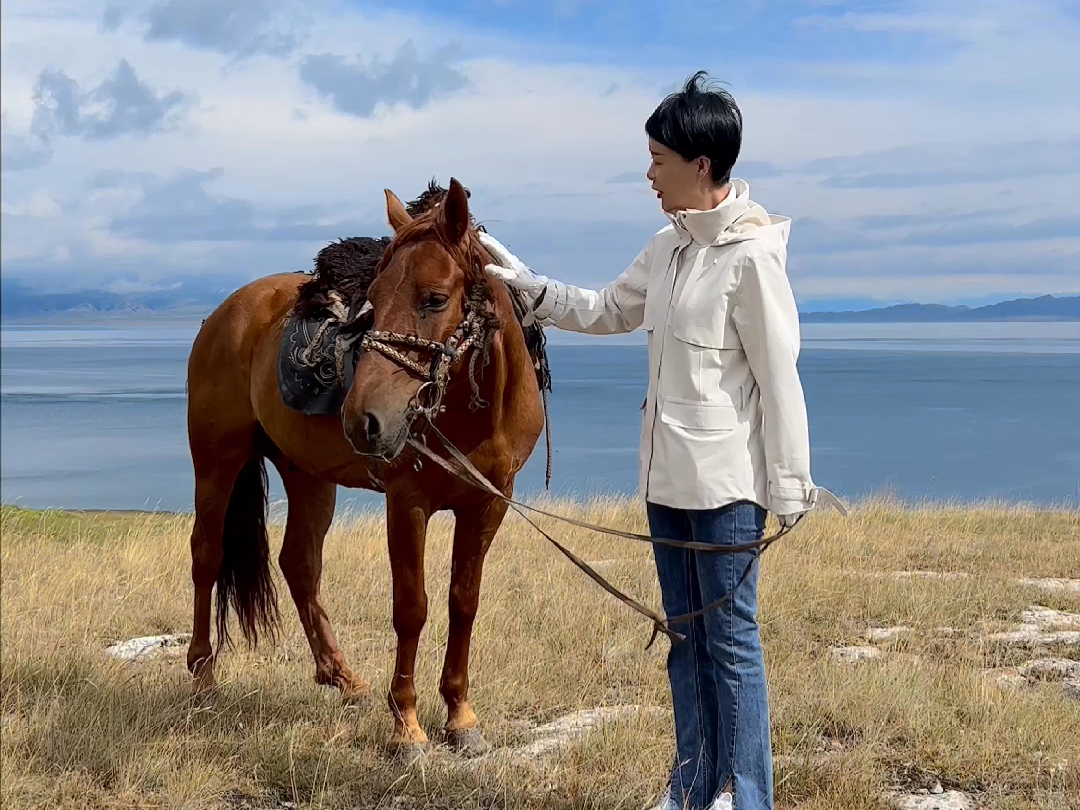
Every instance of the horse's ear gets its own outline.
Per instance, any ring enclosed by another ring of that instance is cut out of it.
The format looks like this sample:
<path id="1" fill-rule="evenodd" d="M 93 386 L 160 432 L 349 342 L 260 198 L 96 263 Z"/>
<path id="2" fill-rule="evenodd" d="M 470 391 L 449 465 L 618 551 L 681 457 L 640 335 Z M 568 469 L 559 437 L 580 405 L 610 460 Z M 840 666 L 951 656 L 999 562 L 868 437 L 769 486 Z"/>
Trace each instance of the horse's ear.
<path id="1" fill-rule="evenodd" d="M 441 234 L 450 244 L 457 244 L 463 239 L 469 226 L 469 213 L 467 193 L 462 185 L 455 178 L 451 178 L 449 189 L 439 210 L 438 219 L 438 227 Z"/>
<path id="2" fill-rule="evenodd" d="M 399 198 L 390 189 L 384 189 L 386 198 L 388 221 L 395 233 L 408 224 L 412 222 L 412 218 Z"/>

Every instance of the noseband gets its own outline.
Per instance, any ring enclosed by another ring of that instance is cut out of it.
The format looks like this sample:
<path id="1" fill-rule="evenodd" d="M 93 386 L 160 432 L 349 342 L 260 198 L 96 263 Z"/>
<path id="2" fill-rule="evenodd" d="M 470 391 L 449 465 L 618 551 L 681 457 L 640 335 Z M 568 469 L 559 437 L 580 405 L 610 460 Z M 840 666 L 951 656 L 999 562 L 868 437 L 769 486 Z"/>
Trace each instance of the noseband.
<path id="1" fill-rule="evenodd" d="M 370 330 L 362 336 L 359 349 L 378 351 L 423 380 L 410 405 L 411 414 L 422 414 L 431 420 L 443 409 L 442 402 L 449 380 L 452 366 L 472 348 L 483 343 L 485 325 L 475 311 L 470 309 L 463 320 L 445 342 L 434 341 L 411 334 L 402 334 L 389 331 Z M 427 351 L 433 354 L 432 360 L 426 366 L 405 354 L 409 350 Z M 399 350 L 395 346 L 407 347 L 405 351 Z"/>

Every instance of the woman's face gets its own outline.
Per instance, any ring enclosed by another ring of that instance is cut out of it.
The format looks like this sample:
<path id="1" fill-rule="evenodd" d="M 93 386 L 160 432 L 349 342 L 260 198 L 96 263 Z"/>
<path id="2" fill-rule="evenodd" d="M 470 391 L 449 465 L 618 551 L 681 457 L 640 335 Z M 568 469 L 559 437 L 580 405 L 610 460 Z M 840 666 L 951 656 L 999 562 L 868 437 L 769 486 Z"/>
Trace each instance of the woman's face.
<path id="1" fill-rule="evenodd" d="M 672 150 L 650 138 L 649 143 L 651 161 L 647 176 L 653 189 L 656 193 L 664 211 L 671 213 L 675 211 L 701 207 L 701 201 L 711 185 L 709 160 L 704 158 L 688 161 Z"/>

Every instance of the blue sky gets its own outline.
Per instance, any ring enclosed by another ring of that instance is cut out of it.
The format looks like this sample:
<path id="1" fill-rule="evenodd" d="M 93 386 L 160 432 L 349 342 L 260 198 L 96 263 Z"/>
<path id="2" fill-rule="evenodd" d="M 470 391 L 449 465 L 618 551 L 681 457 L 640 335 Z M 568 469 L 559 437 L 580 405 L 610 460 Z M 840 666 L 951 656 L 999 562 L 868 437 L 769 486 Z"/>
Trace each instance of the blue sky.
<path id="1" fill-rule="evenodd" d="M 616 276 L 664 221 L 643 177 L 648 162 L 643 122 L 661 98 L 697 68 L 727 82 L 745 113 L 744 148 L 736 170 L 767 209 L 793 218 L 788 275 L 804 307 L 903 301 L 978 302 L 1016 295 L 1080 292 L 1080 103 L 1073 77 L 1080 74 L 1080 14 L 1075 3 L 1026 0 L 839 2 L 833 0 L 653 2 L 466 0 L 462 2 L 337 2 L 284 0 L 7 0 L 0 9 L 0 102 L 3 112 L 2 274 L 50 290 L 93 286 L 119 290 L 236 284 L 266 273 L 307 269 L 318 249 L 333 237 L 386 232 L 383 187 L 410 198 L 431 178 L 459 177 L 473 192 L 474 211 L 517 255 L 543 273 L 594 287 Z"/>

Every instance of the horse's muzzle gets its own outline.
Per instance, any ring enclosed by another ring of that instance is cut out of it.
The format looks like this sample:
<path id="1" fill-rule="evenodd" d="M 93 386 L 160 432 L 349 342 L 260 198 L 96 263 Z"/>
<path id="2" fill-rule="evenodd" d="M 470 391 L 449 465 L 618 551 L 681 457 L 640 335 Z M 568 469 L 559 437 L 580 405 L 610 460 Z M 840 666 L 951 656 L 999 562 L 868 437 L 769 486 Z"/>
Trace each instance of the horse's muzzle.
<path id="1" fill-rule="evenodd" d="M 404 414 L 383 415 L 373 411 L 363 411 L 351 418 L 347 412 L 343 417 L 343 425 L 346 437 L 355 451 L 362 455 L 379 457 L 390 461 L 401 453 L 407 441 L 409 424 Z"/>

